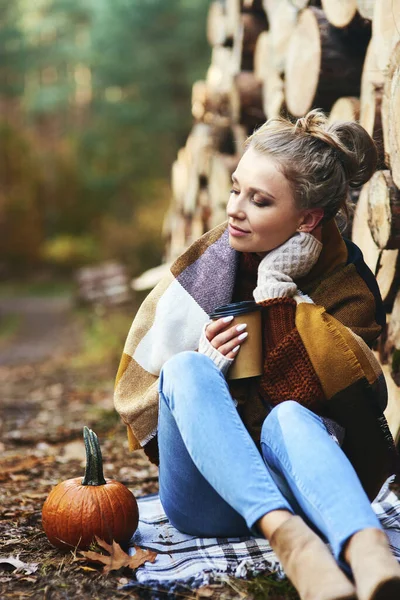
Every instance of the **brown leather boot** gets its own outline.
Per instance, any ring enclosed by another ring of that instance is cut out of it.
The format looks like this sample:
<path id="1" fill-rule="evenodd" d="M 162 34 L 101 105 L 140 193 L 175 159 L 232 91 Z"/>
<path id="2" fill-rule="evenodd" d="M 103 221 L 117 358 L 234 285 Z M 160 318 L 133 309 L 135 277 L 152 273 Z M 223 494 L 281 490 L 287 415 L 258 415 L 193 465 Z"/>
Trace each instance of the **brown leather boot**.
<path id="1" fill-rule="evenodd" d="M 269 542 L 281 563 L 286 574 L 297 590 L 302 600 L 356 600 L 357 596 L 353 585 L 339 567 L 326 545 L 305 523 L 299 516 L 292 516 L 274 531 Z"/>
<path id="2" fill-rule="evenodd" d="M 357 593 L 359 600 L 400 600 L 400 565 L 391 552 L 387 536 L 381 529 L 369 528 L 357 532 L 350 540 L 346 554 L 351 566 L 356 586 Z"/>

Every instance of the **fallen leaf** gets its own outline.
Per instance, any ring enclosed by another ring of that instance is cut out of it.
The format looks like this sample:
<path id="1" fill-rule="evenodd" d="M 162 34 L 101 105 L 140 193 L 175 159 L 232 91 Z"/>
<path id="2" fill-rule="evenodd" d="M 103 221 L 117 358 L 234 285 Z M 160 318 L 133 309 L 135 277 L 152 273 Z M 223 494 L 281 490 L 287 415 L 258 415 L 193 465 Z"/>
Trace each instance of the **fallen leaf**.
<path id="1" fill-rule="evenodd" d="M 114 541 L 110 545 L 96 536 L 97 544 L 109 553 L 109 556 L 92 551 L 81 551 L 80 554 L 84 556 L 87 560 L 104 564 L 103 573 L 106 574 L 113 570 L 117 570 L 123 567 L 128 567 L 132 569 L 136 569 L 147 561 L 154 562 L 157 556 L 157 553 L 148 550 L 144 550 L 137 546 L 134 547 L 136 551 L 135 555 L 130 556 L 124 552 L 119 544 Z"/>
<path id="2" fill-rule="evenodd" d="M 36 571 L 38 567 L 38 563 L 25 563 L 19 559 L 19 554 L 15 557 L 10 556 L 6 558 L 0 558 L 0 564 L 11 565 L 14 569 L 14 573 L 20 570 L 24 570 L 26 574 L 31 574 Z"/>
<path id="3" fill-rule="evenodd" d="M 16 455 L 10 456 L 0 459 L 0 481 L 5 481 L 9 478 L 15 477 L 15 473 L 20 473 L 26 471 L 31 471 L 36 466 L 41 465 L 45 466 L 53 463 L 55 459 L 52 457 L 21 456 Z"/>

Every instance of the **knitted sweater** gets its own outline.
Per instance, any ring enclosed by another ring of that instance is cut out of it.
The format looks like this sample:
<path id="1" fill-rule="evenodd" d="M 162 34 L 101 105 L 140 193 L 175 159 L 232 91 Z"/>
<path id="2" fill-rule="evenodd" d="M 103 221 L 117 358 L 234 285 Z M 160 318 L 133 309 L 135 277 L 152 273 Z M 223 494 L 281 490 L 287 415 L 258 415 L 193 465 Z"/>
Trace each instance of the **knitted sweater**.
<path id="1" fill-rule="evenodd" d="M 262 376 L 229 382 L 231 394 L 238 402 L 238 411 L 252 438 L 258 445 L 262 423 L 270 407 L 288 399 L 297 400 L 318 414 L 335 421 L 347 431 L 342 448 L 352 463 L 368 495 L 372 500 L 388 476 L 398 471 L 398 457 L 383 413 L 387 399 L 384 378 L 376 359 L 368 346 L 379 335 L 384 318 L 378 287 L 358 248 L 350 242 L 344 243 L 333 220 L 324 225 L 322 233 L 323 249 L 317 262 L 308 275 L 296 281 L 299 290 L 309 295 L 313 302 L 297 302 L 292 298 L 276 298 L 260 302 L 263 314 L 264 371 Z M 218 306 L 232 301 L 252 298 L 259 259 L 256 255 L 239 253 L 229 246 L 227 224 L 223 223 L 200 238 L 172 265 L 171 271 L 153 290 L 139 309 L 128 336 L 117 376 L 114 404 L 128 427 L 128 436 L 131 450 L 143 447 L 149 456 L 157 463 L 158 376 L 165 361 L 177 352 L 197 349 L 201 332 L 211 312 Z"/>

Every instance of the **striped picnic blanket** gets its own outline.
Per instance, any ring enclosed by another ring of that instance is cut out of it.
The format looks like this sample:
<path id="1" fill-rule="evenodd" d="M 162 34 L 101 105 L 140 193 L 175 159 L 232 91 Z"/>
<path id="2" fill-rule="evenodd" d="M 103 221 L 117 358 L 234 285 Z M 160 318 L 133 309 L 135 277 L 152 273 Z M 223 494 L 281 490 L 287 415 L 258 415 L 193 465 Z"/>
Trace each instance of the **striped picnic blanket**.
<path id="1" fill-rule="evenodd" d="M 129 554 L 135 554 L 134 545 L 153 550 L 158 554 L 154 563 L 148 562 L 136 570 L 134 578 L 127 587 L 143 587 L 167 590 L 171 594 L 213 583 L 219 583 L 229 576 L 246 579 L 260 573 L 275 571 L 277 578 L 284 578 L 284 573 L 279 562 L 265 538 L 257 538 L 252 536 L 236 538 L 201 538 L 181 533 L 170 524 L 161 505 L 158 494 L 152 494 L 138 499 L 140 519 L 139 526 L 130 543 Z M 400 499 L 390 488 L 391 479 L 388 478 L 372 506 L 388 535 L 393 552 L 400 561 Z"/>

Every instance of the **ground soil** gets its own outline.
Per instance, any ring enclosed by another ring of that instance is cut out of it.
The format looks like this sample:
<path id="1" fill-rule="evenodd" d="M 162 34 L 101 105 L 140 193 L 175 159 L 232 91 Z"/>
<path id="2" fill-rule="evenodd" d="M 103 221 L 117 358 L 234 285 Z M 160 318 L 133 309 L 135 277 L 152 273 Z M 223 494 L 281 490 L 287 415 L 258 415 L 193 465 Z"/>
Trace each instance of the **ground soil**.
<path id="1" fill-rule="evenodd" d="M 0 599 L 59 599 L 166 598 L 165 594 L 143 589 L 123 590 L 132 572 L 126 569 L 111 572 L 107 577 L 103 575 L 99 566 L 78 561 L 77 552 L 57 550 L 50 545 L 41 526 L 41 511 L 43 503 L 51 489 L 60 481 L 82 475 L 85 462 L 82 429 L 85 424 L 96 431 L 102 448 L 105 476 L 121 481 L 137 496 L 158 491 L 158 470 L 147 459 L 142 451 L 128 452 L 125 429 L 112 407 L 112 396 L 115 365 L 107 362 L 88 369 L 71 368 L 71 360 L 80 344 L 80 333 L 69 303 L 65 300 L 21 301 L 19 307 L 24 317 L 24 329 L 11 341 L 0 347 Z M 292 594 L 269 594 L 253 595 L 228 585 L 207 587 L 194 593 L 177 594 L 173 597 L 201 598 L 206 597 L 235 599 L 267 597 L 272 600 L 293 598 Z M 19 559 L 25 565 L 17 571 L 11 563 L 1 562 L 3 558 Z M 0 304 L 0 310 L 6 311 L 6 303 Z"/>

